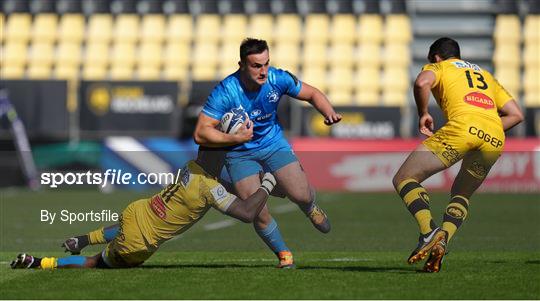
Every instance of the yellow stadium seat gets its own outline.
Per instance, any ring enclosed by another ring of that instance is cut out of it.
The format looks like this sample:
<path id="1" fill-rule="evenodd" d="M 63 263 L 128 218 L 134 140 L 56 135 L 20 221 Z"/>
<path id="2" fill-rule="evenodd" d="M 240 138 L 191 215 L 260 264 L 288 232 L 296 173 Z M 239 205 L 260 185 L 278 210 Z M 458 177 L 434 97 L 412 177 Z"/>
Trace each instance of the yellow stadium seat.
<path id="1" fill-rule="evenodd" d="M 187 65 L 183 66 L 165 65 L 164 68 L 163 73 L 163 77 L 167 80 L 183 81 L 187 79 L 189 74 L 189 70 Z"/>
<path id="2" fill-rule="evenodd" d="M 34 19 L 32 33 L 32 40 L 36 42 L 46 42 L 50 43 L 55 42 L 57 37 L 58 23 L 58 18 L 56 14 L 37 14 Z"/>
<path id="3" fill-rule="evenodd" d="M 328 95 L 329 101 L 335 106 L 352 106 L 356 105 L 354 101 L 352 92 L 350 91 L 345 91 L 340 89 L 336 89 L 330 88 Z"/>
<path id="4" fill-rule="evenodd" d="M 357 64 L 360 68 L 365 67 L 376 67 L 378 68 L 381 64 L 381 47 L 376 43 L 365 43 L 361 45 L 358 50 Z"/>
<path id="5" fill-rule="evenodd" d="M 540 69 L 540 41 L 539 39 L 539 43 L 526 43 L 524 47 L 523 56 L 523 64 L 527 70 L 528 67 L 529 68 L 533 68 Z"/>
<path id="6" fill-rule="evenodd" d="M 360 15 L 358 22 L 359 23 L 358 34 L 358 40 L 361 45 L 368 43 L 373 44 L 378 44 L 382 41 L 383 37 L 383 21 L 381 16 L 372 14 Z"/>
<path id="7" fill-rule="evenodd" d="M 324 14 L 311 14 L 306 16 L 305 21 L 304 39 L 304 43 L 313 44 L 324 44 L 328 41 L 330 33 L 330 21 L 328 15 Z"/>
<path id="8" fill-rule="evenodd" d="M 31 55 L 29 61 L 30 67 L 45 66 L 50 68 L 53 63 L 54 59 L 54 47 L 52 43 L 46 42 L 37 42 L 32 44 L 31 49 Z"/>
<path id="9" fill-rule="evenodd" d="M 112 37 L 112 33 L 113 23 L 111 15 L 107 14 L 97 14 L 89 16 L 87 35 L 87 42 L 94 43 L 109 43 Z"/>
<path id="10" fill-rule="evenodd" d="M 314 42 L 315 43 L 304 44 L 303 54 L 302 59 L 302 65 L 305 69 L 305 67 L 320 67 L 324 68 L 327 64 L 327 48 L 326 44 L 322 43 Z"/>
<path id="11" fill-rule="evenodd" d="M 31 32 L 31 24 L 32 22 L 30 14 L 16 13 L 8 16 L 5 31 L 5 39 L 10 42 L 20 42 L 27 43 L 30 38 Z"/>
<path id="12" fill-rule="evenodd" d="M 501 43 L 503 44 L 498 44 L 495 48 L 493 56 L 493 61 L 495 65 L 495 68 L 504 67 L 518 67 L 520 63 L 520 48 L 519 44 L 507 44 Z"/>
<path id="13" fill-rule="evenodd" d="M 111 78 L 117 78 L 121 77 L 124 78 L 128 78 L 125 74 L 128 70 L 132 70 L 135 64 L 136 60 L 136 49 L 134 45 L 130 43 L 115 43 L 112 48 L 111 69 Z"/>
<path id="14" fill-rule="evenodd" d="M 407 68 L 393 67 L 388 67 L 384 70 L 383 77 L 382 86 L 385 91 L 407 91 L 411 84 L 410 85 L 409 73 Z"/>
<path id="15" fill-rule="evenodd" d="M 70 66 L 78 68 L 81 62 L 81 51 L 80 47 L 78 43 L 70 42 L 63 42 L 58 45 L 57 49 L 56 58 L 56 65 L 61 65 L 66 67 Z"/>
<path id="16" fill-rule="evenodd" d="M 3 42 L 5 33 L 5 17 L 3 13 L 0 13 L 0 45 Z"/>
<path id="17" fill-rule="evenodd" d="M 521 82 L 520 77 L 520 72 L 519 67 L 498 67 L 495 73 L 495 77 L 498 81 L 516 100 L 519 95 L 520 83 Z"/>
<path id="18" fill-rule="evenodd" d="M 540 69 L 535 69 L 531 68 L 525 70 L 523 78 L 523 88 L 526 93 L 533 92 L 538 91 L 536 92 L 540 92 Z"/>
<path id="19" fill-rule="evenodd" d="M 536 43 L 536 44 L 540 43 L 540 15 L 529 15 L 525 17 L 524 34 L 524 39 L 526 43 Z"/>
<path id="20" fill-rule="evenodd" d="M 115 23 L 114 36 L 115 42 L 126 43 L 134 43 L 138 41 L 139 37 L 139 32 L 140 28 L 139 21 L 139 16 L 132 14 L 123 14 L 117 16 Z"/>
<path id="21" fill-rule="evenodd" d="M 143 65 L 155 66 L 158 68 L 161 66 L 163 58 L 162 47 L 160 43 L 150 42 L 145 42 L 139 46 L 138 56 L 136 60 L 138 65 Z"/>
<path id="22" fill-rule="evenodd" d="M 241 41 L 247 37 L 247 17 L 241 14 L 230 14 L 224 16 L 223 25 L 223 33 L 221 39 L 223 43 L 235 43 L 239 48 Z"/>
<path id="23" fill-rule="evenodd" d="M 380 100 L 380 96 L 379 91 L 363 90 L 356 90 L 355 97 L 355 103 L 360 106 L 376 106 L 379 104 Z"/>
<path id="24" fill-rule="evenodd" d="M 271 51 L 270 55 L 271 64 L 279 68 L 282 68 L 290 71 L 291 72 L 295 72 L 298 67 L 300 55 L 300 50 L 298 45 L 293 43 L 278 43 Z"/>
<path id="25" fill-rule="evenodd" d="M 373 67 L 363 67 L 358 70 L 355 83 L 355 87 L 357 91 L 362 92 L 378 92 L 380 89 L 380 72 L 379 68 Z"/>
<path id="26" fill-rule="evenodd" d="M 298 43 L 300 40 L 302 34 L 301 29 L 302 24 L 299 16 L 295 14 L 281 14 L 276 17 L 275 29 L 274 34 L 274 38 L 277 42 L 282 43 Z"/>
<path id="27" fill-rule="evenodd" d="M 49 79 L 52 77 L 51 74 L 51 66 L 35 65 L 30 65 L 27 71 L 27 74 L 28 78 L 33 79 L 41 79 L 39 80 Z"/>
<path id="28" fill-rule="evenodd" d="M 410 20 L 407 15 L 389 15 L 386 17 L 386 21 L 384 33 L 384 38 L 386 43 L 403 43 L 408 44 L 412 39 L 412 32 Z"/>
<path id="29" fill-rule="evenodd" d="M 225 77 L 232 73 L 236 71 L 239 67 L 238 63 L 240 59 L 239 56 L 239 44 L 235 43 L 227 42 L 229 43 L 223 44 L 219 52 L 220 53 L 219 66 L 219 73 L 220 77 Z"/>
<path id="30" fill-rule="evenodd" d="M 202 42 L 207 43 L 216 43 L 219 41 L 221 34 L 221 20 L 219 15 L 207 14 L 201 14 L 196 19 L 196 29 L 195 27 L 196 32 L 195 39 Z"/>
<path id="31" fill-rule="evenodd" d="M 96 66 L 102 66 L 106 69 L 109 63 L 109 48 L 108 44 L 102 43 L 91 43 L 86 45 L 85 53 L 84 58 L 84 63 L 85 67 Z"/>
<path id="32" fill-rule="evenodd" d="M 142 19 L 141 28 L 141 41 L 144 43 L 150 42 L 159 43 L 163 42 L 166 33 L 165 28 L 165 19 L 163 15 L 155 14 L 148 15 L 143 15 Z"/>
<path id="33" fill-rule="evenodd" d="M 301 79 L 304 83 L 305 82 L 310 85 L 315 87 L 323 92 L 327 90 L 327 82 L 328 84 L 326 70 L 324 67 L 313 66 L 309 65 L 304 67 Z"/>
<path id="34" fill-rule="evenodd" d="M 498 15 L 496 18 L 494 31 L 493 35 L 494 39 L 497 44 L 502 43 L 508 43 L 512 44 L 519 43 L 521 38 L 521 26 L 520 21 L 518 15 Z"/>
<path id="35" fill-rule="evenodd" d="M 335 93 L 338 91 L 349 94 L 350 95 L 353 90 L 354 86 L 354 80 L 353 82 L 354 76 L 353 69 L 345 67 L 335 67 L 330 70 L 329 85 L 329 93 Z M 352 102 L 352 96 L 351 99 Z"/>
<path id="36" fill-rule="evenodd" d="M 84 16 L 79 14 L 66 14 L 61 17 L 59 27 L 59 37 L 58 37 L 60 41 L 69 42 L 75 42 L 79 43 L 83 40 L 85 32 L 85 23 Z"/>
<path id="37" fill-rule="evenodd" d="M 133 66 L 119 65 L 116 64 L 111 67 L 110 74 L 110 78 L 114 80 L 130 80 L 134 79 L 134 74 L 135 74 Z"/>
<path id="38" fill-rule="evenodd" d="M 196 81 L 205 81 L 216 80 L 217 72 L 216 68 L 211 66 L 197 65 L 192 70 L 192 79 Z"/>
<path id="39" fill-rule="evenodd" d="M 150 65 L 139 65 L 136 70 L 136 75 L 137 79 L 142 80 L 160 80 L 161 70 L 159 67 Z"/>
<path id="40" fill-rule="evenodd" d="M 201 42 L 196 44 L 194 50 L 192 60 L 192 77 L 196 80 L 211 80 L 215 79 L 217 71 L 218 59 L 219 61 L 218 47 L 216 43 L 205 43 Z"/>
<path id="41" fill-rule="evenodd" d="M 353 45 L 348 43 L 343 44 L 333 44 L 330 49 L 330 60 L 329 62 L 331 66 L 335 66 L 352 67 L 356 63 L 355 56 L 355 50 Z"/>
<path id="42" fill-rule="evenodd" d="M 408 97 L 407 91 L 401 91 L 385 90 L 383 91 L 382 100 L 382 104 L 386 106 L 397 106 L 402 107 L 407 105 L 407 95 Z"/>
<path id="43" fill-rule="evenodd" d="M 82 76 L 84 79 L 89 80 L 103 80 L 108 78 L 108 71 L 106 66 L 104 65 L 85 65 L 83 69 Z"/>
<path id="44" fill-rule="evenodd" d="M 190 43 L 192 39 L 193 35 L 193 23 L 191 15 L 185 14 L 178 14 L 176 15 L 171 15 L 168 20 L 166 32 L 167 32 L 166 36 L 169 43 Z"/>
<path id="45" fill-rule="evenodd" d="M 356 19 L 354 15 L 350 14 L 339 14 L 333 16 L 332 20 L 331 33 L 330 38 L 332 44 L 340 44 L 347 43 L 352 44 L 356 42 L 357 35 L 356 28 Z"/>
<path id="46" fill-rule="evenodd" d="M 2 61 L 2 66 L 6 66 L 13 65 L 21 66 L 24 68 L 27 62 L 27 48 L 26 43 L 20 42 L 12 42 L 4 44 L 2 51 L 3 54 L 0 57 Z"/>
<path id="47" fill-rule="evenodd" d="M 66 79 L 68 80 L 77 79 L 79 75 L 79 68 L 78 66 L 70 65 L 64 65 L 62 62 L 60 65 L 56 65 L 55 69 L 54 70 L 54 76 L 59 79 Z"/>
<path id="48" fill-rule="evenodd" d="M 386 44 L 384 53 L 385 53 L 384 59 L 384 63 L 386 66 L 399 67 L 408 67 L 411 61 L 411 54 L 409 45 L 405 44 L 397 43 L 390 44 Z"/>
<path id="49" fill-rule="evenodd" d="M 249 28 L 248 26 L 249 32 L 249 37 L 266 40 L 270 47 L 273 40 L 273 33 L 274 25 L 273 16 L 269 14 L 255 14 L 250 17 Z"/>
<path id="50" fill-rule="evenodd" d="M 178 43 L 168 43 L 165 47 L 164 65 L 167 66 L 187 68 L 191 60 L 191 48 L 189 43 L 180 42 Z"/>

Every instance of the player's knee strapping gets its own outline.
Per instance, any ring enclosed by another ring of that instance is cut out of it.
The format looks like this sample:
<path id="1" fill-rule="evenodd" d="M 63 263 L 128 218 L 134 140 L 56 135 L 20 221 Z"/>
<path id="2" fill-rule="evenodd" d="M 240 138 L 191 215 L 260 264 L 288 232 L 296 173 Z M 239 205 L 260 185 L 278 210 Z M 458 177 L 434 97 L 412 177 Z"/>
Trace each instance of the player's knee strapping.
<path id="1" fill-rule="evenodd" d="M 107 243 L 111 241 L 115 238 L 118 233 L 119 229 L 119 228 L 118 224 L 116 226 L 104 228 L 102 227 L 89 233 L 88 236 L 89 244 L 93 245 L 98 244 L 103 244 Z"/>
<path id="2" fill-rule="evenodd" d="M 414 179 L 406 179 L 399 184 L 397 188 L 398 193 L 405 203 L 410 213 L 414 216 L 418 223 L 422 234 L 426 234 L 432 231 L 436 226 L 432 219 L 429 204 L 429 197 L 427 192 L 423 186 L 419 182 Z"/>
<path id="3" fill-rule="evenodd" d="M 447 207 L 443 219 L 443 230 L 448 231 L 448 240 L 450 240 L 457 230 L 462 224 L 468 214 L 469 200 L 465 197 L 458 195 L 454 195 Z"/>

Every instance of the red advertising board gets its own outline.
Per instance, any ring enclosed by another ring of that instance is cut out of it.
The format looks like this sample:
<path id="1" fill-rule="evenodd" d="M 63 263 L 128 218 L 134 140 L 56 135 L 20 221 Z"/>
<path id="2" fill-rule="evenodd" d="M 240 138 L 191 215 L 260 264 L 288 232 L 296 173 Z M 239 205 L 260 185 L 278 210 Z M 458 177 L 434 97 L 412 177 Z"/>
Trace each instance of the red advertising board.
<path id="1" fill-rule="evenodd" d="M 348 140 L 326 139 L 299 139 L 291 140 L 294 149 L 308 175 L 310 181 L 318 190 L 335 191 L 394 191 L 391 181 L 394 174 L 410 152 L 419 144 L 421 140 Z M 480 190 L 494 192 L 540 192 L 540 139 L 507 139 L 504 152 L 492 169 Z M 457 164 L 423 182 L 428 189 L 437 190 L 449 190 L 461 164 Z"/>

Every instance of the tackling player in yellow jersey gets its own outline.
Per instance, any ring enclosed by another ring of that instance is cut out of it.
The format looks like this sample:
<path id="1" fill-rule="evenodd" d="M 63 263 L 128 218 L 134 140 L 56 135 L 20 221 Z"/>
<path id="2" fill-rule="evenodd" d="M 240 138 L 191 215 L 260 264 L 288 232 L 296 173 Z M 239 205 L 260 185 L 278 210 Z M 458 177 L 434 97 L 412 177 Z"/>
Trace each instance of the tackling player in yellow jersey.
<path id="1" fill-rule="evenodd" d="M 79 256 L 70 256 L 62 258 L 49 257 L 39 258 L 22 253 L 11 263 L 11 268 L 40 268 L 44 269 L 67 268 L 124 268 L 138 266 L 148 259 L 164 242 L 184 232 L 203 217 L 206 212 L 212 207 L 226 214 L 246 222 L 252 222 L 266 204 L 267 198 L 276 185 L 276 181 L 272 174 L 266 173 L 262 178 L 262 183 L 258 190 L 244 201 L 229 193 L 217 180 L 222 166 L 217 161 L 221 159 L 217 151 L 199 151 L 198 158 L 194 161 L 189 161 L 182 169 L 180 182 L 168 186 L 163 190 L 150 198 L 138 200 L 130 204 L 122 213 L 119 225 L 99 229 L 91 232 L 87 235 L 69 239 L 63 245 L 67 251 L 78 252 L 86 245 L 91 244 L 108 243 L 103 252 L 91 257 Z"/>
<path id="2" fill-rule="evenodd" d="M 518 105 L 511 95 L 497 82 L 489 72 L 476 65 L 461 59 L 459 45 L 455 40 L 448 38 L 440 38 L 430 46 L 428 58 L 430 64 L 425 65 L 415 81 L 414 94 L 419 116 L 419 131 L 429 137 L 411 153 L 393 178 L 393 185 L 418 223 L 421 233 L 417 247 L 408 258 L 408 262 L 412 264 L 429 257 L 424 266 L 424 272 L 439 272 L 449 241 L 467 216 L 470 197 L 482 183 L 491 168 L 501 154 L 505 140 L 505 131 L 520 123 L 524 119 Z M 463 160 L 460 170 L 454 181 L 451 191 L 451 198 L 444 215 L 441 229 L 433 222 L 429 206 L 429 197 L 427 192 L 419 183 L 456 163 Z M 428 104 L 430 89 L 448 121 L 442 128 L 433 133 L 433 118 L 428 112 Z"/>

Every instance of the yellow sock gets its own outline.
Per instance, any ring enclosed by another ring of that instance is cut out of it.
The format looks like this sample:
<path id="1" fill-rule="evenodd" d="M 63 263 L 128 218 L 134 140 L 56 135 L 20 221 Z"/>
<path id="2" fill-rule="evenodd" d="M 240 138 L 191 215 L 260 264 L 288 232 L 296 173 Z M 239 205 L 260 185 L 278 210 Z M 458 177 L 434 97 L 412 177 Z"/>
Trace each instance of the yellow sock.
<path id="1" fill-rule="evenodd" d="M 466 218 L 468 214 L 469 199 L 459 195 L 454 195 L 447 207 L 443 219 L 442 229 L 448 232 L 448 241 L 450 240 Z"/>
<path id="2" fill-rule="evenodd" d="M 56 269 L 57 265 L 57 258 L 53 257 L 45 257 L 41 259 L 40 268 L 43 269 Z"/>
<path id="3" fill-rule="evenodd" d="M 420 229 L 421 234 L 426 234 L 432 231 L 436 226 L 433 221 L 429 206 L 429 197 L 427 191 L 421 186 L 419 182 L 413 179 L 406 179 L 398 185 L 397 190 L 400 196 L 406 204 L 407 208 L 416 219 Z"/>
<path id="4" fill-rule="evenodd" d="M 107 243 L 107 242 L 104 235 L 104 228 L 102 227 L 98 229 L 93 231 L 88 234 L 89 242 L 90 245 L 100 244 L 104 244 Z"/>

